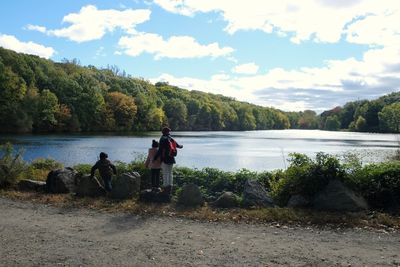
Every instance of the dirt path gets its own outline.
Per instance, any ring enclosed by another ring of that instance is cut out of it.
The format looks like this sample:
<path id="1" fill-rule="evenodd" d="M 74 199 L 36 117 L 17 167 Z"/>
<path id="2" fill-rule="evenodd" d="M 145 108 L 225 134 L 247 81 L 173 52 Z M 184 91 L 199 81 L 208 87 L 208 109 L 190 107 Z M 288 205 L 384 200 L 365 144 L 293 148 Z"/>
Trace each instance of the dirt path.
<path id="1" fill-rule="evenodd" d="M 20 202 L 0 198 L 0 266 L 400 266 L 400 233 L 373 232 L 359 229 L 344 230 L 321 230 L 310 228 L 293 228 L 227 223 L 210 223 L 163 217 L 142 217 L 133 215 L 101 213 L 84 209 L 75 209 L 69 210 L 43 205 Z"/>

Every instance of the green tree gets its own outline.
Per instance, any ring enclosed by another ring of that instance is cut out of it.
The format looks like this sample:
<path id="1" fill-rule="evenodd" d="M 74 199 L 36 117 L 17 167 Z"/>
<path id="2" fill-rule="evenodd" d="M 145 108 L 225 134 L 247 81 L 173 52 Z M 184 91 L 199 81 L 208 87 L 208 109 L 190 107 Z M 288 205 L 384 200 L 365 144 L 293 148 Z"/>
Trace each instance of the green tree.
<path id="1" fill-rule="evenodd" d="M 362 132 L 367 131 L 367 123 L 365 119 L 361 116 L 359 116 L 355 122 L 354 127 L 354 128 L 356 131 L 360 131 Z"/>
<path id="2" fill-rule="evenodd" d="M 384 107 L 380 113 L 379 111 L 378 117 L 379 115 L 380 126 L 381 130 L 389 132 L 396 132 L 396 133 L 400 132 L 400 102 L 396 103 L 394 103 Z"/>
<path id="3" fill-rule="evenodd" d="M 133 97 L 124 94 L 119 92 L 112 92 L 107 95 L 107 106 L 108 110 L 112 112 L 117 130 L 131 130 L 135 116 L 137 111 L 137 107 L 135 104 Z"/>
<path id="4" fill-rule="evenodd" d="M 324 130 L 336 131 L 340 129 L 340 122 L 337 116 L 335 115 L 331 116 L 328 116 L 326 120 Z"/>
<path id="5" fill-rule="evenodd" d="M 45 89 L 39 95 L 37 105 L 37 109 L 36 116 L 34 119 L 34 129 L 38 131 L 53 131 L 57 125 L 57 121 L 56 117 L 59 110 L 59 106 L 57 96 L 49 90 Z"/>
<path id="6" fill-rule="evenodd" d="M 186 128 L 187 122 L 187 108 L 185 104 L 184 104 L 182 100 L 175 98 L 169 100 L 165 103 L 164 110 L 166 115 L 168 119 L 168 123 L 171 128 L 175 130 L 183 130 Z"/>

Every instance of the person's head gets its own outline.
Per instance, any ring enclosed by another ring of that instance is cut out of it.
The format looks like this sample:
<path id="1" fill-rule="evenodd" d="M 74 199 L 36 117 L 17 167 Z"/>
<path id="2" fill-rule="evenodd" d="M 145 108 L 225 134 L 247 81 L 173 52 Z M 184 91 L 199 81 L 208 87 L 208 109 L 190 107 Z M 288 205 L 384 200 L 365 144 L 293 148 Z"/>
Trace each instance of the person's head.
<path id="1" fill-rule="evenodd" d="M 162 134 L 164 135 L 168 135 L 170 133 L 171 129 L 167 127 L 164 127 L 162 130 Z"/>
<path id="2" fill-rule="evenodd" d="M 152 140 L 152 146 L 153 148 L 157 148 L 159 145 L 159 144 L 156 140 Z"/>
<path id="3" fill-rule="evenodd" d="M 101 152 L 99 156 L 100 156 L 100 159 L 107 159 L 108 157 L 108 156 L 105 152 Z"/>

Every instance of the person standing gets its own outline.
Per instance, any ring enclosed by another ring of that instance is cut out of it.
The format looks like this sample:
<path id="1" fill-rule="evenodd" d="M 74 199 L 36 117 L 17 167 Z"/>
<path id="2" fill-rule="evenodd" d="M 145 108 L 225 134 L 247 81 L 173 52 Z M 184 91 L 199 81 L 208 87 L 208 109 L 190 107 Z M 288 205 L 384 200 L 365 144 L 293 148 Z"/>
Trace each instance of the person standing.
<path id="1" fill-rule="evenodd" d="M 145 164 L 146 168 L 150 168 L 151 172 L 151 185 L 153 190 L 157 190 L 160 186 L 160 179 L 161 163 L 161 159 L 159 158 L 155 160 L 154 159 L 155 155 L 156 155 L 158 150 L 159 144 L 156 140 L 152 140 L 152 146 L 148 151 L 148 155 Z"/>
<path id="2" fill-rule="evenodd" d="M 155 161 L 159 156 L 161 159 L 161 164 L 163 183 L 163 192 L 170 194 L 172 190 L 173 184 L 173 174 L 172 172 L 173 166 L 176 162 L 175 157 L 177 154 L 176 148 L 183 148 L 183 146 L 178 144 L 170 135 L 171 129 L 165 126 L 162 130 L 162 135 L 159 144 L 159 148 L 154 158 Z"/>
<path id="3" fill-rule="evenodd" d="M 107 192 L 111 192 L 112 188 L 111 181 L 113 172 L 115 174 L 117 173 L 116 168 L 111 162 L 112 161 L 108 160 L 108 155 L 102 151 L 99 156 L 100 156 L 100 160 L 99 160 L 92 166 L 91 171 L 91 177 L 95 177 L 94 176 L 96 169 L 98 169 L 101 177 L 102 177 L 103 181 L 104 181 L 105 189 Z"/>

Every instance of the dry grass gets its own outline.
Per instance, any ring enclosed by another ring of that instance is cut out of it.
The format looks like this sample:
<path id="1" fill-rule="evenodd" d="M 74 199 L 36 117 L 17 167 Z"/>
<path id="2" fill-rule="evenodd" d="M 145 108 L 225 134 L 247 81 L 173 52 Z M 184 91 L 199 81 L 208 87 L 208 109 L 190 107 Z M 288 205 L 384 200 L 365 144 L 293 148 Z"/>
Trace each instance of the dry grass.
<path id="1" fill-rule="evenodd" d="M 279 226 L 311 226 L 334 228 L 347 228 L 351 227 L 381 229 L 389 231 L 400 230 L 400 215 L 391 215 L 386 213 L 374 212 L 342 213 L 326 212 L 320 212 L 309 210 L 285 208 L 230 209 L 218 209 L 212 208 L 206 205 L 195 209 L 182 209 L 177 207 L 173 204 L 156 204 L 138 203 L 133 200 L 127 200 L 119 201 L 106 198 L 81 198 L 68 194 L 47 194 L 32 192 L 23 192 L 12 190 L 0 190 L 0 196 L 15 200 L 44 204 L 50 204 L 58 207 L 73 208 L 86 208 L 104 212 L 117 213 L 130 213 L 144 215 L 151 215 L 175 217 L 181 217 L 200 221 L 219 222 L 264 223 Z"/>

